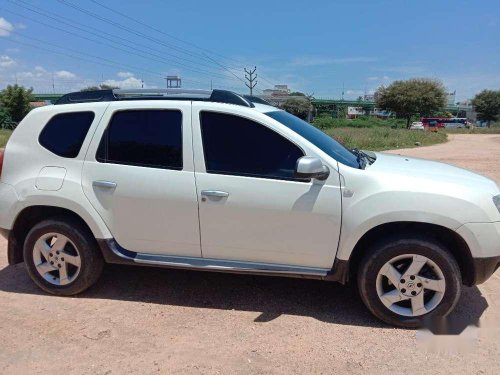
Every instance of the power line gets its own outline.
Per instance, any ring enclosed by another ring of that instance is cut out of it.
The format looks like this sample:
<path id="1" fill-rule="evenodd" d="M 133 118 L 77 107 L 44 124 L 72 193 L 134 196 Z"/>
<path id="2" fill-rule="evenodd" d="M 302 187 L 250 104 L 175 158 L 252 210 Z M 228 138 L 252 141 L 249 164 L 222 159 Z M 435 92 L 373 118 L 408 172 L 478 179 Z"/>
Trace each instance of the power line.
<path id="1" fill-rule="evenodd" d="M 190 55 L 194 57 L 199 57 L 199 54 L 194 54 L 190 51 L 184 48 L 173 45 L 165 42 L 157 38 L 148 35 L 125 26 L 108 18 L 99 15 L 95 13 L 89 11 L 65 0 L 56 0 L 65 5 L 73 8 L 104 22 L 108 23 L 123 30 L 138 36 L 173 49 L 186 54 Z M 207 57 L 211 61 L 215 63 L 234 76 L 244 82 L 242 79 L 237 76 L 227 67 L 217 62 L 205 54 L 201 57 Z"/>
<path id="2" fill-rule="evenodd" d="M 108 18 L 100 16 L 100 15 L 83 8 L 68 1 L 64 0 L 56 0 L 60 3 L 73 8 L 77 10 L 93 17 L 101 21 L 112 25 L 123 30 L 135 35 L 176 50 L 182 53 L 187 54 L 194 57 L 202 57 L 207 56 L 196 53 L 194 53 L 184 48 L 173 45 L 170 43 L 166 43 L 162 40 L 148 35 L 123 25 Z"/>
<path id="3" fill-rule="evenodd" d="M 125 67 L 128 69 L 134 70 L 161 77 L 163 78 L 165 76 L 163 74 L 146 69 L 127 64 L 119 63 L 102 57 L 84 53 L 71 49 L 67 48 L 63 48 L 46 41 L 33 37 L 27 37 L 20 33 L 15 31 L 11 31 L 11 33 L 15 34 L 27 39 L 31 39 L 63 50 L 67 50 L 72 52 L 98 60 L 99 62 L 71 54 L 55 50 L 44 48 L 39 46 L 24 42 L 18 40 L 6 39 L 6 41 L 20 44 L 32 47 L 38 49 L 66 56 L 83 61 L 90 62 L 95 64 L 100 65 L 115 67 Z M 0 27 L 1 30 L 7 30 L 6 28 Z M 101 60 L 106 62 L 101 62 Z"/>
<path id="4" fill-rule="evenodd" d="M 92 42 L 101 44 L 127 53 L 132 54 L 145 58 L 145 56 L 136 52 L 137 48 L 131 46 L 117 41 L 104 36 L 102 34 L 108 35 L 113 38 L 125 41 L 154 51 L 159 51 L 148 46 L 142 45 L 120 37 L 78 22 L 57 14 L 57 18 L 52 16 L 45 11 L 39 12 L 34 9 L 40 9 L 30 3 L 28 8 L 25 1 L 18 0 L 26 5 L 20 4 L 11 0 L 8 0 L 10 3 L 56 21 L 81 31 L 94 35 L 111 42 L 133 50 L 134 51 L 126 50 L 75 33 L 37 20 L 33 20 L 45 26 L 53 28 Z M 167 44 L 160 40 L 150 37 L 143 33 L 136 32 L 127 27 L 122 25 L 107 18 L 101 17 L 78 6 L 62 0 L 57 0 L 61 3 L 72 7 L 80 11 L 128 32 L 159 44 L 172 48 L 183 53 L 198 57 L 198 54 L 194 54 L 184 48 L 180 48 Z M 237 79 L 243 83 L 246 82 L 228 68 L 209 56 L 205 52 L 201 55 L 226 71 L 235 78 L 223 76 L 218 73 L 196 69 L 179 62 L 168 62 L 170 63 L 177 64 L 184 68 L 201 74 L 216 75 L 225 79 Z M 209 67 L 208 65 L 179 56 L 168 54 L 174 58 L 185 60 L 189 62 Z M 163 57 L 144 50 L 138 50 L 139 52 L 165 60 Z M 195 46 L 200 49 L 208 51 L 189 42 L 183 41 L 185 43 Z M 85 27 L 83 28 L 75 26 L 76 23 Z M 98 34 L 88 30 L 98 30 Z M 18 15 L 30 19 L 29 17 L 17 14 Z M 6 10 L 12 13 L 16 14 L 14 11 Z M 113 60 L 106 59 L 108 62 Z M 65 19 L 71 22 L 63 21 Z M 80 52 L 72 50 L 77 53 Z M 156 30 L 159 32 L 162 30 Z M 269 80 L 263 79 L 269 82 Z M 164 62 L 159 60 L 156 61 Z"/>
<path id="5" fill-rule="evenodd" d="M 96 43 L 109 47 L 150 60 L 151 58 L 144 55 L 145 54 L 155 57 L 153 60 L 163 63 L 165 63 L 167 60 L 169 64 L 175 64 L 187 70 L 202 74 L 206 74 L 212 76 L 218 76 L 223 78 L 227 78 L 219 73 L 203 70 L 196 68 L 192 68 L 184 64 L 176 62 L 172 62 L 166 59 L 159 55 L 154 54 L 147 51 L 140 50 L 130 47 L 123 43 L 116 42 L 108 38 L 104 38 L 104 39 L 116 44 L 126 46 L 124 47 L 128 48 L 132 50 L 127 50 L 104 42 L 91 38 L 84 36 L 62 28 L 52 25 L 43 22 L 17 13 L 7 9 L 3 9 L 3 10 L 40 24 L 53 29 L 58 30 L 71 35 Z M 81 28 L 75 27 L 79 30 Z M 142 53 L 135 52 L 137 51 Z"/>
<path id="6" fill-rule="evenodd" d="M 148 24 L 110 7 L 101 3 L 101 2 L 94 0 L 89 0 L 92 2 L 112 12 L 132 21 L 154 31 L 161 34 L 173 39 L 191 46 L 205 52 L 208 52 L 212 54 L 218 56 L 227 60 L 232 60 L 236 62 L 241 63 L 235 59 L 228 57 L 222 55 L 210 50 L 199 46 L 193 43 L 184 40 Z M 234 69 L 241 69 L 238 67 L 231 67 Z"/>
<path id="7" fill-rule="evenodd" d="M 80 61 L 89 62 L 96 65 L 112 67 L 118 67 L 120 68 L 124 66 L 130 69 L 135 70 L 141 72 L 145 74 L 159 77 L 163 78 L 165 76 L 163 74 L 149 70 L 141 69 L 134 66 L 117 63 L 111 60 L 102 58 L 72 50 L 71 49 L 67 49 L 71 51 L 85 56 L 89 56 L 93 59 L 97 59 L 99 61 L 95 61 L 84 57 L 76 56 L 70 53 L 64 52 L 42 47 L 41 46 L 19 41 L 20 40 L 6 39 L 6 41 L 26 46 L 60 55 L 69 57 Z M 190 79 L 185 79 L 185 81 L 191 82 L 204 85 L 208 83 Z M 41 40 L 37 38 L 30 37 L 30 39 L 51 45 L 54 45 Z M 220 88 L 232 88 L 222 84 Z M 15 34 L 20 35 L 20 33 L 15 31 L 10 32 Z M 65 51 L 66 48 L 55 46 Z M 7 30 L 6 28 L 0 27 L 1 30 Z M 108 61 L 103 63 L 101 60 Z M 21 35 L 21 37 L 26 38 L 26 37 Z"/>
<path id="8" fill-rule="evenodd" d="M 7 0 L 15 5 L 35 13 L 44 17 L 47 17 L 55 21 L 66 25 L 76 29 L 93 35 L 119 45 L 122 45 L 128 48 L 137 50 L 137 47 L 132 47 L 125 43 L 119 42 L 102 35 L 103 34 L 108 35 L 114 38 L 146 48 L 160 53 L 169 55 L 176 59 L 184 60 L 196 64 L 211 67 L 211 66 L 188 59 L 160 51 L 147 46 L 136 43 L 120 37 L 78 22 L 62 16 L 56 13 L 52 13 L 58 17 L 53 17 L 47 12 L 30 4 L 29 7 L 16 3 L 11 0 Z M 67 33 L 71 33 L 70 31 L 59 28 L 56 27 L 17 13 L 10 10 L 4 9 L 6 11 L 31 20 L 49 27 L 57 29 Z M 198 68 L 192 68 L 180 62 L 172 62 L 184 68 L 200 73 L 221 74 L 208 71 L 202 71 Z M 141 52 L 147 54 L 164 59 L 163 57 L 141 49 Z M 75 24 L 84 26 L 82 27 L 75 26 Z M 97 32 L 89 31 L 89 30 L 94 30 Z M 36 9 L 41 10 L 41 12 L 36 10 Z M 69 21 L 69 22 L 63 20 L 65 19 Z M 78 36 L 78 34 L 72 34 Z M 127 51 L 125 52 L 129 53 L 131 52 Z"/>

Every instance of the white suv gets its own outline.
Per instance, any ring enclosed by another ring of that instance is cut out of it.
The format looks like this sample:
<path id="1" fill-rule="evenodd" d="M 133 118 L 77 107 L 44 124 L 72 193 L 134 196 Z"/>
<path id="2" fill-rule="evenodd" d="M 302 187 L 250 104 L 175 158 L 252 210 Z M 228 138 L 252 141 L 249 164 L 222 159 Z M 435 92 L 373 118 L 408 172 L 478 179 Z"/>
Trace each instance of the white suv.
<path id="1" fill-rule="evenodd" d="M 500 190 L 495 182 L 471 172 L 440 163 L 385 154 L 349 150 L 309 124 L 275 107 L 224 90 L 202 91 L 161 90 L 157 92 L 118 90 L 67 94 L 55 105 L 32 110 L 13 133 L 4 152 L 0 188 L 0 226 L 8 241 L 9 264 L 25 262 L 30 276 L 41 289 L 57 295 L 71 295 L 82 292 L 98 280 L 104 262 L 228 272 L 311 278 L 345 283 L 356 277 L 360 294 L 367 307 L 380 319 L 399 326 L 416 327 L 427 317 L 448 315 L 458 301 L 462 286 L 482 283 L 500 266 Z"/>

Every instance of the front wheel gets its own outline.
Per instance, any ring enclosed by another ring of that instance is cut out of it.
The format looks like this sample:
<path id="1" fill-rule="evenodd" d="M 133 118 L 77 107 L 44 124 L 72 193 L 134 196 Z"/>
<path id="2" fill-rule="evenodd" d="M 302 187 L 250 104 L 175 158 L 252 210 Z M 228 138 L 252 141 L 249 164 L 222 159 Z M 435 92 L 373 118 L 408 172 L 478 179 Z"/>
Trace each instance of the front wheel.
<path id="1" fill-rule="evenodd" d="M 415 328 L 421 326 L 424 318 L 443 317 L 450 313 L 458 301 L 461 291 L 461 277 L 460 270 L 455 259 L 444 246 L 436 242 L 424 239 L 412 238 L 390 240 L 375 246 L 361 262 L 358 272 L 358 286 L 362 300 L 371 312 L 380 319 L 390 324 L 408 328 Z"/>

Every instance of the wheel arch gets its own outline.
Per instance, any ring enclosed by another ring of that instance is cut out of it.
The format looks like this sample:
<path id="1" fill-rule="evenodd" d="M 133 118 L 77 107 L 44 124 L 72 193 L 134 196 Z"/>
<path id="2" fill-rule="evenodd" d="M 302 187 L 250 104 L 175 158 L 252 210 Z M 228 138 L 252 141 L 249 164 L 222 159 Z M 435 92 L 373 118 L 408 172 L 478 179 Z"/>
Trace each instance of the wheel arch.
<path id="1" fill-rule="evenodd" d="M 370 249 L 371 245 L 378 242 L 391 237 L 400 237 L 406 235 L 415 235 L 420 237 L 434 240 L 443 244 L 453 255 L 459 266 L 464 284 L 469 286 L 474 284 L 475 276 L 472 254 L 466 242 L 456 231 L 440 225 L 420 222 L 399 221 L 381 224 L 368 230 L 357 242 L 349 258 L 349 277 L 352 277 L 357 271 L 360 262 Z"/>
<path id="2" fill-rule="evenodd" d="M 8 238 L 8 261 L 11 265 L 23 262 L 23 248 L 26 237 L 31 228 L 38 223 L 44 220 L 57 217 L 61 217 L 70 218 L 78 222 L 94 236 L 96 235 L 92 230 L 90 225 L 77 213 L 69 209 L 55 206 L 37 205 L 29 206 L 20 211 L 14 222 Z"/>

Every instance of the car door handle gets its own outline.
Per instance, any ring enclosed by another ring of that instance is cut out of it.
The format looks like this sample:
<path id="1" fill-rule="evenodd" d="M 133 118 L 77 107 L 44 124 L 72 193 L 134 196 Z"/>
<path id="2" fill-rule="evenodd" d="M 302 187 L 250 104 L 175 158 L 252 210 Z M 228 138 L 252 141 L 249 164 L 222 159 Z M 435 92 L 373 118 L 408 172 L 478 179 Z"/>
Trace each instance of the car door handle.
<path id="1" fill-rule="evenodd" d="M 97 181 L 93 181 L 92 185 L 95 187 L 106 188 L 110 189 L 115 188 L 116 188 L 117 184 L 116 183 L 112 181 L 99 180 Z"/>
<path id="2" fill-rule="evenodd" d="M 215 190 L 204 190 L 202 191 L 201 192 L 201 196 L 204 197 L 216 197 L 221 198 L 228 197 L 229 195 L 229 193 L 227 192 Z"/>

